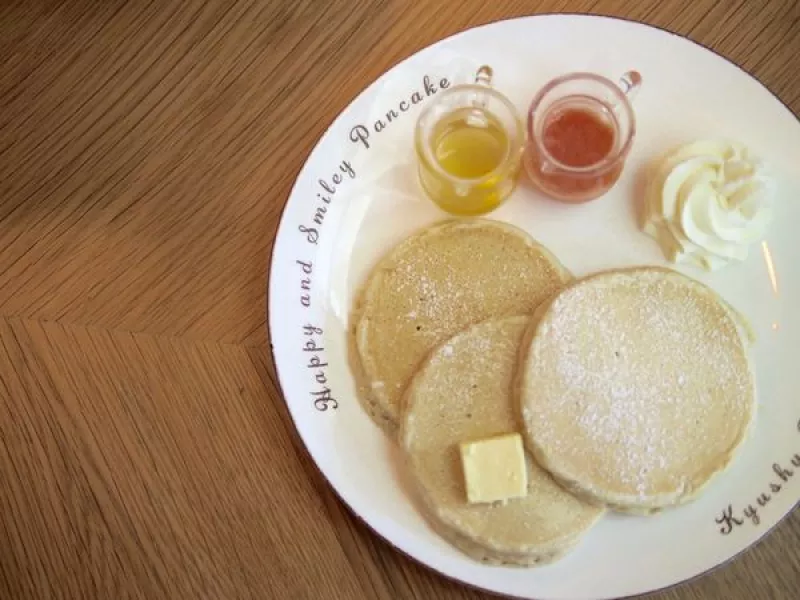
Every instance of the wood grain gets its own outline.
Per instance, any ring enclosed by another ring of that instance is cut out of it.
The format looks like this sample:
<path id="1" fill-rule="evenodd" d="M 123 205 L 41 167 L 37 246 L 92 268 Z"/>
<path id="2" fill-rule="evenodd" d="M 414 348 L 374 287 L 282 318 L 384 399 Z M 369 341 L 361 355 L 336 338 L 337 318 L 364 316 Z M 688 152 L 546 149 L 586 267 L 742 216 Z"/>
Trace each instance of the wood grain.
<path id="1" fill-rule="evenodd" d="M 734 60 L 770 87 L 796 114 L 800 113 L 800 5 L 796 1 L 470 0 L 449 11 L 433 0 L 122 1 L 39 1 L 0 4 L 0 498 L 0 599 L 149 598 L 284 598 L 473 599 L 487 596 L 445 579 L 398 553 L 350 514 L 319 475 L 296 436 L 276 384 L 265 324 L 265 288 L 269 254 L 283 204 L 302 162 L 330 122 L 364 86 L 396 62 L 444 36 L 489 21 L 544 11 L 596 12 L 640 20 L 683 34 Z M 654 597 L 660 600 L 720 599 L 749 600 L 796 598 L 800 567 L 800 517 L 796 512 L 759 546 L 717 573 Z"/>

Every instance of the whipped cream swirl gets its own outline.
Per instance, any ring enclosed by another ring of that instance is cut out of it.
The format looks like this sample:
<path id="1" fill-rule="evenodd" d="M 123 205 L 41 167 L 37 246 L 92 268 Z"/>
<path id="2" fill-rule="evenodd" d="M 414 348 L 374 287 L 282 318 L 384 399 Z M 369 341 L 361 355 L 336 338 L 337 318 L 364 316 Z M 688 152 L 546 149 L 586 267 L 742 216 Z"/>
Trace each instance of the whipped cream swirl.
<path id="1" fill-rule="evenodd" d="M 743 145 L 716 141 L 697 141 L 675 149 L 654 166 L 646 193 L 642 224 L 643 230 L 657 240 L 667 258 L 675 263 L 691 264 L 710 270 L 716 270 L 732 262 L 746 260 L 751 245 L 763 237 L 772 217 L 772 186 L 763 171 L 762 165 Z"/>

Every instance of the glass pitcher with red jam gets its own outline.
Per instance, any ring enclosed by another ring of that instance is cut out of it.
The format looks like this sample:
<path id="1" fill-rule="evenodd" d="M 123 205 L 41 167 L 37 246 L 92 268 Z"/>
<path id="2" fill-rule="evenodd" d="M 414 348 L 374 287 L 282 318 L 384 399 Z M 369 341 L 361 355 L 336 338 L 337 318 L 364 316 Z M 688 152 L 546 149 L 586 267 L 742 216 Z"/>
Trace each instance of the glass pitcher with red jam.
<path id="1" fill-rule="evenodd" d="M 523 160 L 526 172 L 534 185 L 546 195 L 565 202 L 582 203 L 603 195 L 615 185 L 621 174 L 635 135 L 635 115 L 630 102 L 641 84 L 641 75 L 635 71 L 629 71 L 621 77 L 618 85 L 602 76 L 590 73 L 573 73 L 555 79 L 546 85 L 532 101 L 528 114 L 528 141 Z"/>

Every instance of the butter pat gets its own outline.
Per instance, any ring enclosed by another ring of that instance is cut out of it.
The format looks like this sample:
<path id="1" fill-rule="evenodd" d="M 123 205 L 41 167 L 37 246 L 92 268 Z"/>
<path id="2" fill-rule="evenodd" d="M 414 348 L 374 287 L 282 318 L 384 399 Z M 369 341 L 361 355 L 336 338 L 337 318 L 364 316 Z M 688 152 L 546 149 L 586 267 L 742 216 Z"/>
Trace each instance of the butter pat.
<path id="1" fill-rule="evenodd" d="M 460 443 L 460 450 L 468 502 L 472 504 L 477 503 L 489 503 L 513 498 L 524 497 L 527 493 L 527 471 L 522 438 L 518 433 L 511 433 L 477 441 Z"/>

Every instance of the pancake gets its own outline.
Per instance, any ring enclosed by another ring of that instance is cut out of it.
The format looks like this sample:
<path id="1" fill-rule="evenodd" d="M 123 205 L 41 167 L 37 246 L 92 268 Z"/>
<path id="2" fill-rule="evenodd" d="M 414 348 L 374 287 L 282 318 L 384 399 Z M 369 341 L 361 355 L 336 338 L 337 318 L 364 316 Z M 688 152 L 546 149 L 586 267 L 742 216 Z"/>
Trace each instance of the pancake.
<path id="1" fill-rule="evenodd" d="M 560 486 L 527 455 L 527 496 L 489 504 L 468 504 L 459 451 L 459 443 L 520 431 L 513 396 L 514 372 L 521 340 L 530 319 L 526 315 L 486 321 L 458 334 L 434 351 L 409 384 L 406 396 L 407 408 L 400 430 L 400 441 L 416 486 L 422 511 L 439 534 L 467 555 L 487 563 L 525 566 L 550 562 L 560 557 L 574 547 L 584 534 L 601 516 L 602 510 L 579 500 Z"/>
<path id="2" fill-rule="evenodd" d="M 541 310 L 522 344 L 517 386 L 527 446 L 539 463 L 576 495 L 623 512 L 646 514 L 694 499 L 714 476 L 728 465 L 745 438 L 755 413 L 755 384 L 747 354 L 747 334 L 734 313 L 709 288 L 672 270 L 654 267 L 608 271 L 574 282 Z"/>
<path id="3" fill-rule="evenodd" d="M 474 219 L 444 221 L 416 233 L 391 250 L 373 270 L 357 299 L 351 319 L 350 345 L 351 363 L 363 405 L 372 418 L 392 436 L 396 431 L 404 388 L 419 364 L 432 349 L 462 329 L 492 317 L 529 313 L 563 286 L 571 277 L 553 255 L 518 228 L 495 221 Z"/>

